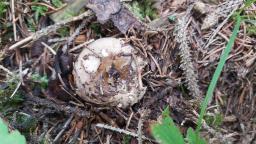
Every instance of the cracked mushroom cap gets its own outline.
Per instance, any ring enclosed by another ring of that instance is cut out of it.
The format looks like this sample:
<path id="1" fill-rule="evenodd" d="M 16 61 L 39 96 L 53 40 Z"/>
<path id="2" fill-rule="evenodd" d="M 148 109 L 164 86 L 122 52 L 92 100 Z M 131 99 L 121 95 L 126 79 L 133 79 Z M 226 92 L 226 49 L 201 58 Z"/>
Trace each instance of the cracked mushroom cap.
<path id="1" fill-rule="evenodd" d="M 145 94 L 146 88 L 142 86 L 141 80 L 139 79 L 140 75 L 138 72 L 146 65 L 146 62 L 140 57 L 136 54 L 136 50 L 130 45 L 124 43 L 121 39 L 111 38 L 102 38 L 93 42 L 85 48 L 83 50 L 79 55 L 77 59 L 74 64 L 74 68 L 73 73 L 77 90 L 77 94 L 86 101 L 91 102 L 96 104 L 100 104 L 120 107 L 125 108 L 134 104 L 138 102 L 143 96 Z"/>

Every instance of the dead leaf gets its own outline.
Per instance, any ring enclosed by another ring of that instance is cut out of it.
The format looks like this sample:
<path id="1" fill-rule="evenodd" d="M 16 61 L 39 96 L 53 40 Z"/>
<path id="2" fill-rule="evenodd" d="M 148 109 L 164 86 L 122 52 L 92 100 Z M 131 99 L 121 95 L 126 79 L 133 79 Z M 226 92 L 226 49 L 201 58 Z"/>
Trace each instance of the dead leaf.
<path id="1" fill-rule="evenodd" d="M 92 0 L 87 4 L 87 7 L 91 9 L 96 14 L 97 18 L 98 21 L 102 24 L 106 23 L 109 20 L 111 20 L 114 24 L 122 33 L 126 33 L 131 27 L 135 27 L 139 28 L 141 25 L 139 21 L 133 15 L 128 9 L 121 5 L 120 1 L 118 0 L 96 0 L 92 1 Z"/>
<path id="2" fill-rule="evenodd" d="M 132 27 L 138 28 L 142 26 L 141 24 L 132 14 L 128 9 L 123 7 L 120 12 L 114 15 L 112 15 L 111 19 L 116 27 L 123 33 L 125 33 Z"/>
<path id="3" fill-rule="evenodd" d="M 103 24 L 109 20 L 112 14 L 114 14 L 120 11 L 121 7 L 121 4 L 119 0 L 90 0 L 86 6 L 92 10 L 96 14 L 97 18 L 98 21 Z"/>

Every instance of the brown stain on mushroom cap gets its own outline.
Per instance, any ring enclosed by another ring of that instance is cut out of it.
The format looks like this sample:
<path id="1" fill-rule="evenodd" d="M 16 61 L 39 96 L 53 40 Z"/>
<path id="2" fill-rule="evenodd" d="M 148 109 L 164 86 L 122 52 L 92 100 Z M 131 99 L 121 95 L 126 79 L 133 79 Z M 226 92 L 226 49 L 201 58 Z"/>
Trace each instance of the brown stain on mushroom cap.
<path id="1" fill-rule="evenodd" d="M 111 56 L 103 58 L 102 61 L 102 62 L 99 67 L 96 76 L 96 80 L 101 74 L 106 82 L 109 81 L 107 80 L 114 77 L 116 80 L 115 75 L 116 74 L 120 75 L 117 77 L 121 79 L 127 79 L 127 78 L 129 74 L 129 69 L 132 68 L 128 65 L 131 64 L 122 56 L 115 56 L 111 55 Z"/>

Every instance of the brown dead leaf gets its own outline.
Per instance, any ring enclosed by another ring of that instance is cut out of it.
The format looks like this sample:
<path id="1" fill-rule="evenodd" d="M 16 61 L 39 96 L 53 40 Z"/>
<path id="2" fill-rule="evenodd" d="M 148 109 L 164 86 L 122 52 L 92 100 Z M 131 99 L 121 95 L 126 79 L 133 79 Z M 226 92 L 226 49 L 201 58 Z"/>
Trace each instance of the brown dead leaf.
<path id="1" fill-rule="evenodd" d="M 97 19 L 99 22 L 103 24 L 109 20 L 112 14 L 114 14 L 120 11 L 121 7 L 121 4 L 119 0 L 90 0 L 87 5 L 87 7 L 91 9 L 92 11 L 96 13 Z"/>
<path id="2" fill-rule="evenodd" d="M 123 33 L 125 33 L 132 27 L 138 28 L 142 26 L 140 22 L 136 19 L 128 9 L 123 7 L 120 12 L 114 15 L 112 15 L 111 19 L 116 27 Z"/>
<path id="3" fill-rule="evenodd" d="M 120 1 L 118 0 L 92 0 L 88 2 L 87 7 L 91 9 L 96 15 L 97 16 L 97 20 L 102 24 L 106 23 L 109 20 L 111 20 L 114 24 L 122 33 L 126 33 L 131 27 L 137 27 L 137 28 L 141 26 L 140 22 L 138 21 L 128 9 L 121 5 Z"/>

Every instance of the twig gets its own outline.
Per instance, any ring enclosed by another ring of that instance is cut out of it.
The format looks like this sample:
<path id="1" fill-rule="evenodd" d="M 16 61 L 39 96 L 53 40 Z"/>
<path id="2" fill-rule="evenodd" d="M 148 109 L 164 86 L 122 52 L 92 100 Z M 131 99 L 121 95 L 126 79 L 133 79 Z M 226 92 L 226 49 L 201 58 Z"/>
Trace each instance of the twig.
<path id="1" fill-rule="evenodd" d="M 45 43 L 43 42 L 40 43 L 45 46 L 53 55 L 56 55 L 56 52 L 49 46 Z"/>
<path id="2" fill-rule="evenodd" d="M 72 41 L 76 38 L 77 34 L 78 36 L 80 32 L 85 26 L 91 18 L 87 18 L 89 19 L 84 19 L 81 24 L 77 27 L 73 34 L 69 37 L 66 43 L 63 47 L 62 49 L 63 53 L 66 53 L 67 50 L 69 45 L 71 45 Z"/>
<path id="3" fill-rule="evenodd" d="M 162 75 L 162 72 L 160 67 L 158 63 L 151 53 L 149 51 L 148 54 L 151 58 L 155 64 L 158 70 L 160 75 Z"/>
<path id="4" fill-rule="evenodd" d="M 88 45 L 89 44 L 95 40 L 93 39 L 90 40 L 85 42 L 69 50 L 69 52 L 72 52 L 77 50 Z"/>
<path id="5" fill-rule="evenodd" d="M 27 43 L 31 41 L 32 39 L 33 41 L 33 37 L 36 35 L 34 34 L 32 34 L 32 35 L 16 43 L 12 45 L 9 49 L 12 50 Z"/>
<path id="6" fill-rule="evenodd" d="M 137 138 L 138 144 L 142 144 L 143 143 L 142 136 L 142 132 L 143 122 L 143 118 L 140 118 L 138 124 L 138 132 L 137 130 L 138 137 Z"/>
<path id="7" fill-rule="evenodd" d="M 72 114 L 68 120 L 67 120 L 62 129 L 55 138 L 54 137 L 53 143 L 57 142 L 59 138 L 60 138 L 64 131 L 65 131 L 72 120 L 74 116 L 74 114 Z"/>
<path id="8" fill-rule="evenodd" d="M 0 69 L 1 69 L 11 76 L 14 76 L 14 73 L 13 73 L 2 65 L 0 65 Z"/>
<path id="9" fill-rule="evenodd" d="M 61 38 L 53 38 L 48 40 L 48 43 L 53 43 L 67 41 L 68 39 L 68 37 L 65 37 Z"/>
<path id="10" fill-rule="evenodd" d="M 19 82 L 16 88 L 10 97 L 11 98 L 14 96 L 20 87 L 21 86 L 21 82 Z"/>
<path id="11" fill-rule="evenodd" d="M 35 5 L 44 6 L 54 11 L 55 11 L 59 10 L 50 5 L 45 3 L 39 2 L 29 2 L 31 3 L 26 3 L 26 5 Z"/>
<path id="12" fill-rule="evenodd" d="M 23 77 L 22 70 L 22 60 L 20 60 L 19 67 L 19 76 L 21 84 L 24 85 Z"/>
<path id="13" fill-rule="evenodd" d="M 220 25 L 219 23 L 219 25 L 210 36 L 205 45 L 204 47 L 203 45 L 203 49 L 205 49 L 211 45 L 209 44 L 211 44 L 213 39 L 218 33 L 221 29 L 227 22 L 228 20 L 233 14 L 236 10 L 235 8 L 226 18 Z"/>
<path id="14" fill-rule="evenodd" d="M 134 113 L 133 111 L 130 115 L 126 125 L 126 129 L 128 129 L 129 126 L 132 118 L 134 114 Z"/>
<path id="15" fill-rule="evenodd" d="M 15 20 L 16 22 L 15 13 L 15 7 L 14 0 L 11 0 L 11 6 L 12 20 L 13 28 L 14 36 L 14 40 L 17 41 L 17 32 L 16 24 Z"/>
<path id="16" fill-rule="evenodd" d="M 143 142 L 142 138 L 143 134 L 142 130 L 143 126 L 143 123 L 145 118 L 148 114 L 148 111 L 144 109 L 143 109 L 141 110 L 140 111 L 140 118 L 138 124 L 138 128 L 137 135 L 138 133 L 137 141 L 138 139 L 138 144 L 142 144 Z"/>
<path id="17" fill-rule="evenodd" d="M 57 23 L 53 25 L 47 27 L 43 29 L 36 32 L 30 36 L 16 43 L 10 47 L 9 46 L 9 50 L 12 50 L 20 46 L 24 45 L 24 44 L 33 40 L 36 40 L 45 35 L 49 34 L 51 32 L 55 31 L 64 25 L 71 22 L 83 19 L 84 18 L 92 15 L 93 13 L 89 10 L 85 12 L 78 16 L 70 18 L 71 19 L 64 20 Z"/>
<path id="18" fill-rule="evenodd" d="M 138 137 L 138 134 L 128 131 L 123 129 L 117 128 L 107 125 L 99 123 L 95 125 L 97 126 L 96 127 L 102 128 L 114 131 L 114 132 L 118 132 L 121 133 L 135 137 Z M 142 135 L 142 137 L 141 138 L 145 140 L 153 141 L 153 140 L 146 137 Z"/>

